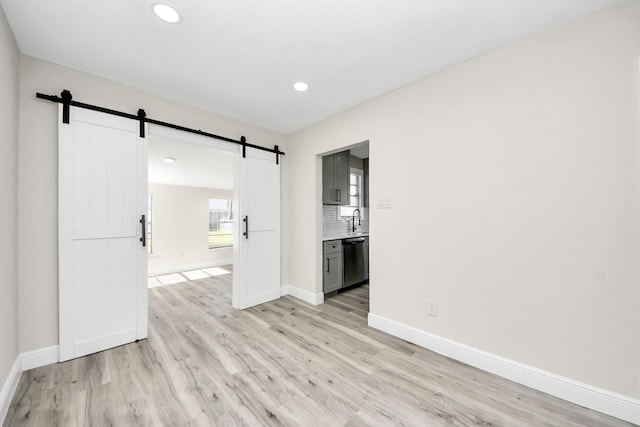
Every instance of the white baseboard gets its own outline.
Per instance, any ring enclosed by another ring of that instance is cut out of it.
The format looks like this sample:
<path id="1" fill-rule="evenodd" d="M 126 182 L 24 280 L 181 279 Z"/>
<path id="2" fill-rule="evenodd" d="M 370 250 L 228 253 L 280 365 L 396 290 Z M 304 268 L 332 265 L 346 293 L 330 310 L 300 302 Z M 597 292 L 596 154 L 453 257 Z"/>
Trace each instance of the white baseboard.
<path id="1" fill-rule="evenodd" d="M 640 424 L 640 400 L 635 399 L 548 372 L 449 340 L 369 312 L 368 321 L 369 326 L 464 363 L 562 399 L 635 424 Z"/>
<path id="2" fill-rule="evenodd" d="M 11 401 L 14 395 L 21 376 L 22 372 L 39 367 L 59 362 L 59 352 L 58 345 L 46 348 L 32 351 L 19 354 L 16 359 L 2 388 L 0 392 L 0 426 L 4 423 Z"/>
<path id="3" fill-rule="evenodd" d="M 196 270 L 200 270 L 208 268 L 224 266 L 233 264 L 233 259 L 225 259 L 206 263 L 194 264 L 157 269 L 148 271 L 148 276 L 156 276 L 160 275 L 177 273 L 182 272 Z"/>
<path id="4" fill-rule="evenodd" d="M 5 419 L 12 399 L 16 390 L 22 372 L 21 368 L 20 357 L 19 355 L 14 363 L 0 392 L 0 425 L 3 425 Z"/>
<path id="5" fill-rule="evenodd" d="M 324 293 L 314 293 L 289 285 L 281 285 L 281 296 L 290 295 L 301 300 L 313 305 L 318 305 L 324 303 Z"/>
<path id="6" fill-rule="evenodd" d="M 22 371 L 25 371 L 39 367 L 59 362 L 59 347 L 58 345 L 46 348 L 23 353 L 19 356 L 21 360 L 21 365 Z"/>

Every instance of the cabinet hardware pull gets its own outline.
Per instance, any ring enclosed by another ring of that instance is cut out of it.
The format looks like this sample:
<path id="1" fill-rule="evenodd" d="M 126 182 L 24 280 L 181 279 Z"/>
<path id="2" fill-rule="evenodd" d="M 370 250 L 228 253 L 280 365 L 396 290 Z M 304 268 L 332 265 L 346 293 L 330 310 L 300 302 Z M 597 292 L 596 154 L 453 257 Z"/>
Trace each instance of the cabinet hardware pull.
<path id="1" fill-rule="evenodd" d="M 248 228 L 248 216 L 244 216 L 246 217 L 243 220 L 243 221 L 245 224 L 245 232 L 243 232 L 243 234 L 247 240 L 248 238 L 249 231 Z"/>
<path id="2" fill-rule="evenodd" d="M 327 273 L 330 273 L 330 258 L 327 257 Z"/>
<path id="3" fill-rule="evenodd" d="M 139 222 L 141 223 L 142 227 L 142 237 L 140 237 L 139 241 L 141 242 L 143 247 L 146 247 L 146 217 L 143 213 Z"/>

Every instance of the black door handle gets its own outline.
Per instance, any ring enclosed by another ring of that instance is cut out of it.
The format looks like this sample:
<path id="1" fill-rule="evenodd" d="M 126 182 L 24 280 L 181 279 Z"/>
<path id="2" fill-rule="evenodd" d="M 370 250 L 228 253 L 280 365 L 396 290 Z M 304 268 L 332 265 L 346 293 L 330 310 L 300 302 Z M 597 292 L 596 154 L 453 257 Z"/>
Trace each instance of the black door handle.
<path id="1" fill-rule="evenodd" d="M 139 239 L 142 244 L 143 247 L 146 247 L 146 217 L 143 213 L 139 222 L 141 223 L 142 227 L 142 237 Z"/>
<path id="2" fill-rule="evenodd" d="M 248 228 L 248 216 L 245 216 L 243 220 L 243 221 L 245 224 L 245 232 L 243 232 L 243 234 L 247 240 L 248 238 L 249 231 Z"/>

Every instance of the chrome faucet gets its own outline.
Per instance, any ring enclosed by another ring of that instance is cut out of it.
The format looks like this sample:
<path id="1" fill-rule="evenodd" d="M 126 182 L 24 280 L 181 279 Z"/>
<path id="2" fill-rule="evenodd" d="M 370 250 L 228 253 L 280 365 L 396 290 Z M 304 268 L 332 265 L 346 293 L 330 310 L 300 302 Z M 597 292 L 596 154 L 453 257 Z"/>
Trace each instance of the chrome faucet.
<path id="1" fill-rule="evenodd" d="M 352 217 L 352 232 L 355 233 L 356 229 L 355 222 L 355 218 L 356 210 L 358 213 L 358 225 L 361 225 L 361 213 L 359 209 L 357 208 L 355 209 L 354 209 Z"/>

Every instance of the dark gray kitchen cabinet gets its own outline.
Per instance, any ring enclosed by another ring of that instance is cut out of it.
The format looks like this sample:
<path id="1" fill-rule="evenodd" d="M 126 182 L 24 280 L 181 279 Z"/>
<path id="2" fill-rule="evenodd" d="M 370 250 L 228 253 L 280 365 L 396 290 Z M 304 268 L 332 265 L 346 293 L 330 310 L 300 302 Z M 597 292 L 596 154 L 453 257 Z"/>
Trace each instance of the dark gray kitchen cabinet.
<path id="1" fill-rule="evenodd" d="M 324 241 L 323 248 L 323 292 L 327 293 L 339 290 L 343 287 L 343 270 L 342 247 L 341 240 Z"/>
<path id="2" fill-rule="evenodd" d="M 369 158 L 364 158 L 363 161 L 363 190 L 362 188 L 363 196 L 363 207 L 369 207 Z"/>
<path id="3" fill-rule="evenodd" d="M 322 193 L 323 204 L 340 205 L 349 205 L 349 180 L 350 170 L 349 165 L 350 155 L 349 150 L 337 153 L 323 157 L 323 189 Z"/>
<path id="4" fill-rule="evenodd" d="M 366 279 L 369 279 L 369 237 L 365 237 L 364 247 L 365 261 L 365 275 Z"/>

